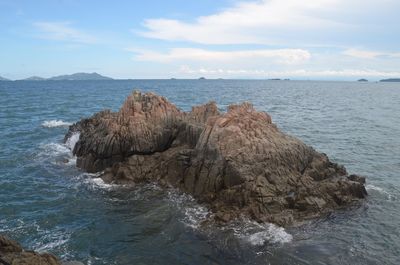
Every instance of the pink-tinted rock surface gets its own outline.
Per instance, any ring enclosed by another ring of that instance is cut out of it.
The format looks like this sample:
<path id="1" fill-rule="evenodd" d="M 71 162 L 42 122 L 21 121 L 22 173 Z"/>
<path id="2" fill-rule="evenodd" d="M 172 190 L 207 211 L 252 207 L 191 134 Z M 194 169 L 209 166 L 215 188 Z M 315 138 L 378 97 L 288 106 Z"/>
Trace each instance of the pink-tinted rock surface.
<path id="1" fill-rule="evenodd" d="M 77 156 L 77 166 L 89 172 L 104 171 L 101 177 L 106 183 L 131 184 L 156 181 L 162 185 L 175 187 L 194 196 L 200 203 L 204 203 L 213 211 L 215 220 L 225 222 L 243 216 L 262 222 L 270 222 L 282 225 L 291 225 L 307 219 L 317 217 L 336 209 L 353 204 L 367 195 L 364 185 L 365 178 L 354 175 L 349 176 L 344 167 L 330 161 L 326 155 L 316 151 L 299 140 L 280 131 L 267 113 L 256 111 L 250 103 L 229 106 L 227 113 L 220 113 L 214 101 L 194 108 L 189 112 L 182 112 L 163 97 L 150 93 L 143 94 L 136 91 L 128 97 L 119 111 L 115 113 L 108 111 L 98 113 L 71 126 L 65 140 L 76 132 L 80 131 L 80 137 L 72 152 Z"/>

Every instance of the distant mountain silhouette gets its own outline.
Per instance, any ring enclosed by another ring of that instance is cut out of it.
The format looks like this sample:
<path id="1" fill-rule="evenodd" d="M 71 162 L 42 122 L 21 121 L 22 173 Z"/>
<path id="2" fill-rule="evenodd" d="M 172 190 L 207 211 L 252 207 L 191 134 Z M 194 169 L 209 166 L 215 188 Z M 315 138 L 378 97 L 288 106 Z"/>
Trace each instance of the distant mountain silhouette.
<path id="1" fill-rule="evenodd" d="M 10 81 L 10 80 L 0 76 L 0 81 Z"/>
<path id="2" fill-rule="evenodd" d="M 20 79 L 22 80 L 27 81 L 42 81 L 47 79 L 42 77 L 36 76 L 32 76 L 24 79 Z"/>
<path id="3" fill-rule="evenodd" d="M 400 78 L 391 78 L 387 79 L 383 79 L 379 81 L 381 82 L 400 82 Z"/>
<path id="4" fill-rule="evenodd" d="M 64 75 L 56 76 L 46 79 L 49 80 L 112 80 L 112 78 L 103 76 L 99 74 L 94 72 L 95 73 L 76 73 L 69 75 Z"/>

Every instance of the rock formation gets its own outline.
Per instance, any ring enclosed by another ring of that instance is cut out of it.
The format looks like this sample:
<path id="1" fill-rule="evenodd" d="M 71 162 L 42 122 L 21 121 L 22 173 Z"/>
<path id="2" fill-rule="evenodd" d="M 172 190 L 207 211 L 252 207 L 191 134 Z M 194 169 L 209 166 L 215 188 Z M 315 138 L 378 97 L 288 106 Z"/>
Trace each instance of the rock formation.
<path id="1" fill-rule="evenodd" d="M 5 237 L 0 234 L 0 264 L 5 265 L 23 265 L 27 264 L 32 265 L 61 265 L 60 261 L 54 256 L 46 253 L 42 254 L 37 253 L 33 251 L 29 251 L 23 250 L 21 246 L 16 242 Z"/>
<path id="2" fill-rule="evenodd" d="M 83 263 L 76 261 L 60 261 L 58 258 L 51 254 L 45 253 L 38 253 L 34 251 L 28 250 L 24 250 L 18 242 L 12 240 L 7 237 L 0 234 L 0 265 L 83 265 Z"/>
<path id="3" fill-rule="evenodd" d="M 66 136 L 65 141 L 73 134 L 79 132 L 80 136 L 72 152 L 77 156 L 77 166 L 89 172 L 104 171 L 101 177 L 106 183 L 131 184 L 156 181 L 162 185 L 175 187 L 194 196 L 200 203 L 204 203 L 212 210 L 214 219 L 223 223 L 244 215 L 260 222 L 270 222 L 285 226 L 294 224 L 351 204 L 363 198 L 367 195 L 364 185 L 365 178 L 355 175 L 348 176 L 345 168 L 330 161 L 325 154 L 319 153 L 299 140 L 280 131 L 267 113 L 256 111 L 250 103 L 229 106 L 226 113 L 220 113 L 214 101 L 194 108 L 189 112 L 182 112 L 163 97 L 150 93 L 143 94 L 136 91 L 126 99 L 119 112 L 102 111 L 71 126 Z"/>

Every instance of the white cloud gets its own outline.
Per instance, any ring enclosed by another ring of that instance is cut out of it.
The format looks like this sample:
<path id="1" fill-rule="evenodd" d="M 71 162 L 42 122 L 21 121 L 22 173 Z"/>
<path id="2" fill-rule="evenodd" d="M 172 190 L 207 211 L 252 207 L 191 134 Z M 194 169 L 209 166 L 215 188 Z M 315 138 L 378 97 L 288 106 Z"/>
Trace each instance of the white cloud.
<path id="1" fill-rule="evenodd" d="M 289 78 L 293 78 L 300 77 L 298 78 L 311 77 L 349 77 L 353 78 L 366 77 L 396 77 L 400 76 L 400 72 L 392 71 L 381 71 L 369 69 L 363 70 L 350 69 L 338 70 L 309 70 L 301 69 L 285 71 L 271 71 L 259 69 L 227 69 L 217 68 L 213 69 L 209 68 L 203 68 L 193 69 L 190 67 L 185 65 L 181 66 L 178 72 L 182 74 L 197 75 L 224 76 L 233 76 L 235 77 L 240 76 L 257 78 L 269 78 L 274 77 Z"/>
<path id="2" fill-rule="evenodd" d="M 166 63 L 180 61 L 215 62 L 225 62 L 223 63 L 232 62 L 240 63 L 239 62 L 255 60 L 264 60 L 269 59 L 271 62 L 281 64 L 294 64 L 303 63 L 310 59 L 311 55 L 307 50 L 299 49 L 263 49 L 231 51 L 215 51 L 192 48 L 175 48 L 166 53 L 146 50 L 131 49 L 129 50 L 138 53 L 135 57 L 136 60 L 145 61 L 150 61 Z"/>
<path id="3" fill-rule="evenodd" d="M 96 43 L 97 39 L 93 36 L 89 34 L 77 29 L 73 27 L 71 22 L 34 22 L 34 27 L 40 31 L 40 37 L 46 39 L 76 43 L 89 44 Z"/>
<path id="4" fill-rule="evenodd" d="M 267 77 L 294 78 L 311 78 L 315 77 L 326 78 L 331 78 L 394 77 L 400 76 L 400 72 L 396 71 L 400 66 L 400 61 L 394 56 L 399 56 L 399 53 L 392 53 L 352 49 L 332 52 L 324 50 L 310 52 L 304 49 L 263 49 L 228 51 L 221 51 L 193 48 L 175 48 L 164 52 L 160 52 L 156 50 L 149 50 L 131 49 L 129 50 L 136 53 L 134 60 L 144 62 L 151 62 L 153 66 L 160 65 L 158 66 L 167 67 L 172 71 L 181 65 L 185 65 L 175 74 L 179 75 L 194 76 L 201 75 L 213 77 L 222 77 L 263 78 Z M 374 58 L 373 64 L 369 61 Z"/>
<path id="5" fill-rule="evenodd" d="M 333 8 L 340 0 L 262 0 L 264 1 L 246 2 L 239 2 L 232 7 L 215 14 L 207 16 L 198 17 L 194 23 L 188 23 L 177 20 L 158 18 L 160 19 L 148 19 L 144 21 L 144 25 L 148 30 L 141 34 L 147 37 L 168 40 L 181 40 L 206 44 L 232 44 L 255 43 L 272 43 L 276 41 L 273 36 L 275 34 L 271 30 L 289 28 L 293 30 L 300 29 L 308 29 L 327 28 L 341 25 L 341 22 L 326 19 L 318 15 L 322 11 Z"/>
<path id="6" fill-rule="evenodd" d="M 398 0 L 294 0 L 255 0 L 251 1 L 237 0 L 232 6 L 215 13 L 203 16 L 195 17 L 193 21 L 162 18 L 145 19 L 142 26 L 146 29 L 139 34 L 146 37 L 170 41 L 183 41 L 204 44 L 261 44 L 278 45 L 296 42 L 298 46 L 324 46 L 328 43 L 332 46 L 356 45 L 361 36 L 368 34 L 377 36 L 389 28 L 388 27 L 397 23 L 396 18 L 388 25 L 383 13 L 393 17 L 393 11 L 399 8 L 400 4 Z"/>
<path id="7" fill-rule="evenodd" d="M 369 50 L 365 50 L 355 49 L 351 48 L 344 51 L 343 50 L 343 54 L 349 56 L 362 59 L 373 59 L 379 57 L 385 56 L 386 57 L 392 57 L 397 58 L 395 57 L 400 57 L 400 53 L 393 52 L 373 51 Z"/>

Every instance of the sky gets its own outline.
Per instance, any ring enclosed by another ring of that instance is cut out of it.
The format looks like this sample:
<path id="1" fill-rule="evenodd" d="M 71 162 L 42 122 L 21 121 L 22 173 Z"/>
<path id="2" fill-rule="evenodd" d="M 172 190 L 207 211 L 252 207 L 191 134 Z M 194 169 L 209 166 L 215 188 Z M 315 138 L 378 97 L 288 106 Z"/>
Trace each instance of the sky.
<path id="1" fill-rule="evenodd" d="M 0 0 L 0 76 L 15 79 L 37 76 L 47 77 L 78 72 L 95 72 L 115 78 L 197 78 L 201 76 L 208 78 L 249 78 L 253 79 L 278 78 L 336 80 L 355 80 L 361 78 L 374 79 L 400 77 L 400 0 L 214 0 L 191 1 L 185 0 L 110 1 L 102 0 Z"/>

